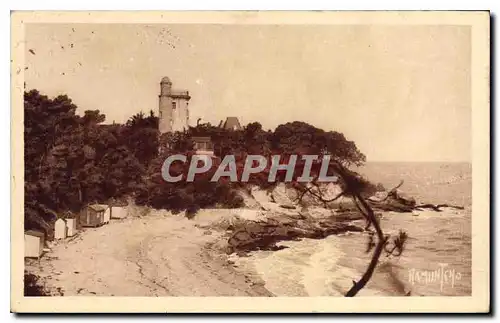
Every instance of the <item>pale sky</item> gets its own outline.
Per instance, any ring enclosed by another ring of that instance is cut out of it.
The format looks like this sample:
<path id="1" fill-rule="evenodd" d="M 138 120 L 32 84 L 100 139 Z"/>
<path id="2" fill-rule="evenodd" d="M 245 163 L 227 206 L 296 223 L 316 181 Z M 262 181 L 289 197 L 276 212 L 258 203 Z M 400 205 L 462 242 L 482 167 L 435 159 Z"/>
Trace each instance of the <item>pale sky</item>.
<path id="1" fill-rule="evenodd" d="M 466 26 L 442 26 L 252 25 L 207 25 L 185 24 L 170 25 L 106 24 L 45 24 L 26 26 L 26 89 L 35 88 L 47 95 L 67 94 L 81 111 L 98 109 L 105 114 L 108 122 L 123 122 L 139 111 L 158 110 L 159 82 L 164 75 L 172 80 L 174 88 L 189 90 L 192 98 L 190 102 L 190 119 L 194 126 L 198 117 L 215 125 L 228 116 L 237 116 L 242 126 L 258 120 L 266 130 L 289 121 L 304 121 L 325 130 L 337 130 L 355 142 L 369 161 L 470 161 L 471 133 L 470 28 Z"/>

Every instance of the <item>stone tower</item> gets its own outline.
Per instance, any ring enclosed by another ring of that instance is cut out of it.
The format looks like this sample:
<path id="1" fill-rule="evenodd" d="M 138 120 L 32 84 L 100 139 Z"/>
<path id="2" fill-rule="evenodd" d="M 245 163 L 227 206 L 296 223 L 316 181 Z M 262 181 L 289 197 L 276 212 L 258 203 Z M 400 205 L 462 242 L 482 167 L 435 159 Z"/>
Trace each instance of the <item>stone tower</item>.
<path id="1" fill-rule="evenodd" d="M 168 77 L 164 77 L 161 81 L 160 86 L 161 88 L 159 98 L 159 129 L 160 133 L 182 131 L 188 129 L 189 119 L 189 112 L 188 105 L 190 98 L 189 91 L 177 90 L 172 89 L 172 82 Z"/>

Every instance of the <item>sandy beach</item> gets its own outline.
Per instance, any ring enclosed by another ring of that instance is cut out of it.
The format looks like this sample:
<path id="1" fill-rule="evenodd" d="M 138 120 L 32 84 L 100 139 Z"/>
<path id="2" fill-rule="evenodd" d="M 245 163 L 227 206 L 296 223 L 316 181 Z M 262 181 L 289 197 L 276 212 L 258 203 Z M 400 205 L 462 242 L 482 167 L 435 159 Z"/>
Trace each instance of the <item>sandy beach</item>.
<path id="1" fill-rule="evenodd" d="M 55 244 L 52 248 L 39 262 L 31 260 L 26 264 L 26 270 L 40 276 L 47 286 L 52 289 L 64 286 L 62 290 L 64 296 L 86 295 L 113 296 L 273 296 L 257 281 L 249 278 L 252 273 L 237 272 L 228 261 L 226 255 L 219 247 L 224 231 L 202 229 L 203 217 L 198 221 L 179 216 L 158 212 L 144 217 L 135 217 L 122 220 L 114 220 L 109 224 L 101 227 L 85 229 L 75 237 Z"/>

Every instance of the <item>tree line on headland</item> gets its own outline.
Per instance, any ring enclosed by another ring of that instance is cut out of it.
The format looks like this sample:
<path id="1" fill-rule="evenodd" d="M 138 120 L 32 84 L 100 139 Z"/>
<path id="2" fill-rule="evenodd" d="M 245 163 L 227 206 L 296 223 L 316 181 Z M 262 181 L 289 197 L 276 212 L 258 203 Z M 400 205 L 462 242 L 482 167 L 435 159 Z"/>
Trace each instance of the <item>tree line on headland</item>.
<path id="1" fill-rule="evenodd" d="M 104 124 L 106 116 L 98 110 L 87 110 L 81 115 L 77 113 L 77 107 L 67 95 L 61 95 L 51 99 L 35 90 L 24 93 L 24 111 L 25 209 L 25 229 L 41 229 L 48 233 L 53 221 L 61 214 L 68 212 L 77 213 L 87 203 L 106 203 L 112 200 L 122 201 L 132 198 L 137 204 L 177 211 L 213 206 L 240 207 L 244 201 L 234 190 L 249 183 L 230 183 L 222 178 L 217 182 L 210 182 L 212 173 L 201 174 L 194 182 L 167 183 L 161 176 L 161 166 L 168 155 L 181 153 L 191 155 L 195 152 L 192 137 L 210 137 L 214 147 L 214 151 L 219 160 L 229 153 L 235 155 L 238 170 L 242 168 L 246 155 L 257 154 L 265 156 L 278 155 L 315 155 L 330 154 L 335 162 L 347 169 L 353 165 L 361 165 L 366 159 L 353 142 L 346 139 L 342 133 L 322 130 L 306 123 L 297 121 L 279 125 L 274 131 L 265 131 L 259 122 L 250 123 L 241 130 L 229 130 L 207 124 L 199 124 L 183 132 L 160 134 L 158 130 L 158 118 L 152 110 L 148 115 L 141 112 L 132 116 L 123 124 Z M 375 190 L 375 186 L 352 171 L 347 171 L 367 195 Z M 250 183 L 264 188 L 276 184 L 267 182 L 267 172 L 251 175 Z M 183 173 L 188 166 L 178 165 L 178 172 Z M 277 182 L 284 180 L 282 174 L 278 173 Z M 299 160 L 296 167 L 304 167 Z M 312 173 L 319 171 L 313 167 Z"/>

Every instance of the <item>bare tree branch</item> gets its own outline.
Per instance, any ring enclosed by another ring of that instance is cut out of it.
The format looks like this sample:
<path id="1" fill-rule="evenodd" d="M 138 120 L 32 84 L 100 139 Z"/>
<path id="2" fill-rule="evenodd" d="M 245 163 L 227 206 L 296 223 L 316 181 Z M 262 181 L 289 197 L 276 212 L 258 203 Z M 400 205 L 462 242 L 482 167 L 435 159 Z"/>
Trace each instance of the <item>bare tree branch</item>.
<path id="1" fill-rule="evenodd" d="M 353 281 L 353 285 L 349 291 L 344 295 L 347 297 L 353 297 L 366 285 L 371 278 L 378 263 L 381 254 L 389 238 L 384 235 L 374 211 L 361 195 L 359 187 L 356 187 L 356 181 L 349 180 L 347 173 L 343 166 L 337 163 L 337 172 L 344 182 L 346 186 L 344 192 L 351 195 L 355 204 L 360 212 L 363 214 L 369 223 L 367 226 L 372 225 L 375 229 L 378 241 L 370 262 L 365 272 L 359 281 Z M 399 187 L 403 184 L 401 183 L 396 187 Z"/>
<path id="2" fill-rule="evenodd" d="M 300 196 L 295 199 L 295 201 L 302 201 L 303 197 L 308 193 L 312 195 L 318 199 L 323 203 L 325 204 L 333 202 L 337 200 L 345 194 L 345 191 L 340 192 L 340 193 L 331 199 L 324 199 L 319 188 L 318 184 L 314 183 L 314 186 L 304 186 L 300 189 L 303 189 Z M 321 194 L 318 194 L 313 191 L 314 187 L 316 187 L 320 193 Z"/>
<path id="3" fill-rule="evenodd" d="M 383 202 L 387 200 L 391 195 L 392 194 L 404 184 L 404 180 L 401 180 L 399 184 L 391 189 L 390 191 L 389 189 L 387 196 L 383 199 L 377 202 Z"/>
<path id="4" fill-rule="evenodd" d="M 361 195 L 361 188 L 358 181 L 348 172 L 342 164 L 337 161 L 333 161 L 337 173 L 343 182 L 344 190 L 331 199 L 324 199 L 318 184 L 314 181 L 312 186 L 307 187 L 303 186 L 299 188 L 302 190 L 301 195 L 297 197 L 296 201 L 302 201 L 303 197 L 308 193 L 315 197 L 325 204 L 336 200 L 343 196 L 348 196 L 352 197 L 354 204 L 359 211 L 365 218 L 367 222 L 365 229 L 366 231 L 373 225 L 377 238 L 377 242 L 370 262 L 366 270 L 362 276 L 357 282 L 353 280 L 353 285 L 345 295 L 347 297 L 354 297 L 368 283 L 372 276 L 379 261 L 381 255 L 384 250 L 391 256 L 397 249 L 398 253 L 395 256 L 401 255 L 404 243 L 407 237 L 403 231 L 400 231 L 400 235 L 395 239 L 393 249 L 387 250 L 387 243 L 390 237 L 384 235 L 376 215 L 370 205 Z M 404 181 L 402 179 L 399 184 L 390 190 L 382 202 L 394 193 L 397 189 L 403 185 Z M 375 244 L 372 237 L 367 253 L 369 252 Z M 318 193 L 313 191 L 314 187 L 318 189 Z"/>
<path id="5" fill-rule="evenodd" d="M 366 201 L 358 194 L 352 197 L 357 205 L 358 201 L 366 212 L 367 213 L 363 212 L 370 221 L 374 227 L 378 238 L 378 242 L 370 262 L 367 269 L 359 281 L 355 282 L 353 280 L 353 285 L 349 291 L 344 295 L 347 297 L 352 297 L 356 295 L 368 282 L 372 276 L 388 238 L 384 236 L 383 232 L 373 211 Z M 357 207 L 361 210 L 361 207 Z"/>

